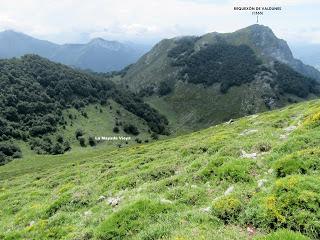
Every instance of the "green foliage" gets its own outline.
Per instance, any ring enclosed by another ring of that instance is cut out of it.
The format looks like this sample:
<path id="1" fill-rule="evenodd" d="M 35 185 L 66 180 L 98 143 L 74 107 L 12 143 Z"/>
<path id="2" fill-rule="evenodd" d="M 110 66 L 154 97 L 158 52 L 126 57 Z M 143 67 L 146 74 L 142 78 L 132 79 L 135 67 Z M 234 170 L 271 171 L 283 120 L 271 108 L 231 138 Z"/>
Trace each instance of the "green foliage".
<path id="1" fill-rule="evenodd" d="M 30 142 L 31 149 L 37 153 L 38 154 L 51 154 L 55 155 L 62 154 L 71 149 L 70 143 L 61 136 L 57 136 L 59 137 L 55 139 L 47 137 L 41 138 L 33 138 Z"/>
<path id="2" fill-rule="evenodd" d="M 114 134 L 115 133 L 119 133 L 120 131 L 119 127 L 115 126 L 113 129 Z"/>
<path id="3" fill-rule="evenodd" d="M 164 81 L 162 81 L 161 83 L 160 81 L 158 92 L 159 96 L 163 96 L 167 95 L 172 92 L 172 88 L 168 82 Z"/>
<path id="4" fill-rule="evenodd" d="M 0 141 L 5 141 L 11 139 L 23 139 L 47 136 L 53 134 L 61 126 L 65 125 L 67 121 L 64 121 L 62 111 L 73 106 L 81 112 L 84 117 L 88 117 L 86 112 L 80 110 L 89 104 L 106 102 L 108 99 L 112 99 L 123 106 L 125 109 L 146 121 L 152 131 L 161 134 L 165 133 L 166 127 L 168 123 L 167 119 L 142 101 L 142 99 L 129 91 L 121 89 L 112 82 L 99 76 L 86 74 L 63 65 L 54 63 L 40 57 L 33 55 L 27 55 L 18 59 L 0 60 Z"/>
<path id="5" fill-rule="evenodd" d="M 135 135 L 139 135 L 140 132 L 139 131 L 137 127 L 132 124 L 128 124 L 124 126 L 124 130 L 127 134 L 131 134 L 137 136 Z"/>
<path id="6" fill-rule="evenodd" d="M 275 65 L 275 69 L 277 72 L 277 78 L 275 82 L 279 87 L 281 91 L 288 93 L 290 93 L 303 98 L 307 97 L 310 93 L 318 93 L 316 80 L 309 78 L 308 78 L 297 72 L 292 69 L 284 64 L 280 63 L 281 62 L 276 62 Z"/>
<path id="7" fill-rule="evenodd" d="M 273 186 L 270 192 L 262 192 L 255 195 L 246 210 L 246 220 L 258 227 L 273 229 L 284 228 L 288 228 L 295 231 L 299 231 L 313 238 L 318 239 L 320 236 L 319 210 L 320 198 L 320 179 L 317 177 L 293 175 L 276 181 Z"/>
<path id="8" fill-rule="evenodd" d="M 178 239 L 239 240 L 252 239 L 260 237 L 268 239 L 304 239 L 301 234 L 312 239 L 319 239 L 320 180 L 318 170 L 308 169 L 305 174 L 291 175 L 279 178 L 276 171 L 269 171 L 277 161 L 287 157 L 300 159 L 302 155 L 305 162 L 317 162 L 320 139 L 319 125 L 302 124 L 289 134 L 284 130 L 289 126 L 295 126 L 319 112 L 319 100 L 297 104 L 283 109 L 234 120 L 233 124 L 222 124 L 190 134 L 147 144 L 136 145 L 110 151 L 108 146 L 101 144 L 94 149 L 84 148 L 60 156 L 39 155 L 26 151 L 21 161 L 14 161 L 0 167 L 0 239 Z M 259 153 L 255 159 L 244 159 L 240 158 L 241 150 L 250 153 L 254 151 Z M 94 105 L 85 109 L 89 116 L 101 115 Z M 241 134 L 254 126 L 258 133 L 245 135 Z M 76 123 L 68 137 L 74 139 L 74 131 L 83 124 Z M 120 199 L 116 206 L 109 206 L 110 197 Z M 61 143 L 61 139 L 59 135 L 51 138 L 52 143 Z M 85 140 L 96 134 L 86 130 Z M 111 134 L 114 121 L 113 117 L 108 127 Z M 242 171 L 247 173 L 249 181 L 241 176 Z M 265 145 L 272 146 L 268 151 L 261 150 Z M 26 147 L 23 141 L 18 141 L 22 149 Z M 277 125 L 282 118 L 288 123 Z M 241 165 L 249 165 L 243 170 L 239 170 Z M 288 134 L 286 139 L 280 138 L 282 134 Z M 113 107 L 115 113 L 118 108 L 116 103 Z M 137 123 L 128 119 L 127 123 Z M 143 140 L 148 137 L 138 136 Z M 124 117 L 128 112 L 122 111 Z M 247 230 L 252 227 L 253 233 Z"/>
<path id="9" fill-rule="evenodd" d="M 11 142 L 0 142 L 0 165 L 2 165 L 6 163 L 15 158 L 20 158 L 22 155 L 20 148 L 18 146 Z"/>
<path id="10" fill-rule="evenodd" d="M 82 147 L 86 147 L 86 141 L 84 137 L 80 137 L 78 138 L 80 146 Z"/>
<path id="11" fill-rule="evenodd" d="M 215 215 L 222 220 L 227 223 L 234 222 L 239 218 L 239 215 L 242 210 L 244 206 L 241 199 L 238 197 L 234 195 L 227 195 L 229 196 L 224 196 L 214 201 L 212 207 L 212 211 L 214 215 Z"/>
<path id="12" fill-rule="evenodd" d="M 45 211 L 48 217 L 52 216 L 63 207 L 70 203 L 71 199 L 70 195 L 68 194 L 63 194 L 60 196 L 49 205 Z"/>
<path id="13" fill-rule="evenodd" d="M 160 114 L 154 109 L 142 101 L 142 99 L 135 95 L 130 95 L 130 91 L 129 93 L 126 89 L 122 89 L 115 91 L 113 95 L 113 99 L 118 103 L 122 105 L 125 109 L 131 112 L 145 120 L 152 131 L 159 134 L 167 134 L 166 127 L 169 123 L 166 117 Z"/>
<path id="14" fill-rule="evenodd" d="M 158 134 L 154 133 L 152 133 L 151 136 L 152 139 L 156 140 L 160 139 L 159 138 Z"/>
<path id="15" fill-rule="evenodd" d="M 125 207 L 110 215 L 100 226 L 96 234 L 97 239 L 105 240 L 133 238 L 136 235 L 141 231 L 147 228 L 149 224 L 153 224 L 160 220 L 160 216 L 166 213 L 172 208 L 168 206 L 151 200 L 139 200 Z"/>
<path id="16" fill-rule="evenodd" d="M 318 113 L 313 114 L 306 119 L 304 120 L 303 125 L 308 127 L 313 128 L 318 127 L 320 124 L 320 112 L 316 112 Z"/>
<path id="17" fill-rule="evenodd" d="M 254 75 L 258 72 L 261 62 L 256 57 L 254 52 L 246 45 L 235 46 L 222 43 L 220 44 L 209 45 L 190 55 L 185 54 L 181 57 L 174 60 L 174 65 L 183 67 L 180 76 L 189 82 L 197 84 L 201 83 L 209 86 L 215 83 L 221 83 L 221 91 L 225 93 L 232 86 L 254 81 Z"/>
<path id="18" fill-rule="evenodd" d="M 173 59 L 173 66 L 183 67 L 179 74 L 181 78 L 191 83 L 202 84 L 209 86 L 215 83 L 220 83 L 220 89 L 222 93 L 226 93 L 231 86 L 239 86 L 253 81 L 256 73 L 263 72 L 273 75 L 271 68 L 261 65 L 262 61 L 257 58 L 255 53 L 248 45 L 234 45 L 228 44 L 222 39 L 218 39 L 217 43 L 206 45 L 197 51 L 193 50 L 196 39 L 183 39 L 177 42 L 177 46 L 169 51 L 168 56 Z M 319 93 L 318 88 L 319 84 L 313 79 L 306 77 L 280 62 L 275 62 L 274 69 L 277 73 L 274 80 L 268 82 L 277 94 L 289 93 L 303 98 L 307 97 L 310 93 Z"/>
<path id="19" fill-rule="evenodd" d="M 189 55 L 193 52 L 194 48 L 194 45 L 199 38 L 195 37 L 185 37 L 176 41 L 176 46 L 169 51 L 168 53 L 168 57 L 173 58 L 178 58 L 183 55 Z"/>
<path id="20" fill-rule="evenodd" d="M 318 173 L 318 172 L 320 168 L 320 150 L 318 149 L 308 149 L 306 150 L 302 150 L 286 156 L 278 160 L 274 163 L 273 167 L 275 170 L 278 177 L 284 177 L 288 175 L 295 174 L 309 174 Z"/>
<path id="21" fill-rule="evenodd" d="M 305 237 L 305 236 L 298 232 L 294 232 L 286 229 L 280 229 L 282 230 L 278 230 L 275 232 L 271 233 L 266 236 L 262 237 L 257 237 L 253 239 L 255 240 L 309 240 L 309 238 Z"/>
<path id="22" fill-rule="evenodd" d="M 77 129 L 75 133 L 76 140 L 77 138 L 78 140 L 80 136 L 81 138 L 84 134 L 82 129 Z"/>
<path id="23" fill-rule="evenodd" d="M 230 157 L 221 157 L 219 158 L 214 158 L 210 160 L 205 168 L 201 171 L 200 176 L 202 176 L 204 180 L 207 180 L 218 177 L 221 180 L 225 180 L 233 182 L 247 182 L 251 180 L 250 172 L 254 165 L 254 161 L 247 159 L 237 159 Z"/>
<path id="24" fill-rule="evenodd" d="M 250 171 L 251 170 L 253 166 L 253 162 L 248 159 L 237 159 L 237 160 L 225 162 L 220 166 L 216 168 L 216 175 L 221 179 L 229 180 L 235 182 L 242 182 L 240 181 L 246 182 L 251 180 Z"/>
<path id="25" fill-rule="evenodd" d="M 96 141 L 94 137 L 90 136 L 88 139 L 88 142 L 91 147 L 96 146 Z"/>

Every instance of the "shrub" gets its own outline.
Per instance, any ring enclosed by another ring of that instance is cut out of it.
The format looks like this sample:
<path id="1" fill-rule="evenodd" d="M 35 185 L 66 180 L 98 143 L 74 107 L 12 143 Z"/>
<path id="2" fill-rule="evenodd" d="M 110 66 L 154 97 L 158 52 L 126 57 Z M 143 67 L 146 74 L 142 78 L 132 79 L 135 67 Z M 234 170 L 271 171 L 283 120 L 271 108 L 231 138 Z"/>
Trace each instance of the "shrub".
<path id="1" fill-rule="evenodd" d="M 212 213 L 222 220 L 227 223 L 233 222 L 237 220 L 241 211 L 242 211 L 243 207 L 242 201 L 237 196 L 233 195 L 227 195 L 229 196 L 224 196 L 214 201 L 212 207 Z"/>
<path id="2" fill-rule="evenodd" d="M 137 127 L 132 124 L 129 124 L 124 126 L 124 130 L 127 134 L 131 134 L 137 136 L 135 135 L 139 135 L 139 131 Z"/>
<path id="3" fill-rule="evenodd" d="M 7 157 L 4 153 L 0 152 L 0 165 L 4 165 L 7 161 Z"/>
<path id="4" fill-rule="evenodd" d="M 239 159 L 232 161 L 228 161 L 224 163 L 219 167 L 217 167 L 216 171 L 216 175 L 221 179 L 229 180 L 235 182 L 243 181 L 246 182 L 250 180 L 251 179 L 250 172 L 251 169 L 253 165 L 253 162 L 248 159 Z"/>
<path id="5" fill-rule="evenodd" d="M 302 150 L 286 156 L 278 160 L 273 164 L 273 168 L 274 168 L 278 177 L 284 177 L 288 175 L 295 174 L 307 174 L 314 173 L 318 171 L 320 167 L 320 149 L 309 149 L 305 150 Z"/>
<path id="6" fill-rule="evenodd" d="M 158 140 L 159 139 L 159 135 L 155 133 L 153 133 L 152 132 L 151 137 L 153 140 Z"/>
<path id="7" fill-rule="evenodd" d="M 16 145 L 10 142 L 1 142 L 0 145 L 0 153 L 1 151 L 4 155 L 8 156 L 12 156 L 17 152 L 21 152 L 20 148 Z"/>
<path id="8" fill-rule="evenodd" d="M 298 175 L 293 175 L 276 181 L 269 191 L 264 192 L 260 192 L 254 195 L 247 207 L 244 215 L 247 223 L 251 223 L 257 227 L 268 229 L 273 229 L 286 228 L 303 233 L 312 238 L 319 239 L 320 237 L 319 209 L 320 199 L 320 181 L 319 177 L 315 177 Z"/>
<path id="9" fill-rule="evenodd" d="M 30 141 L 31 150 L 33 150 L 38 154 L 54 154 L 52 155 L 62 154 L 67 151 L 71 149 L 69 142 L 65 140 L 62 136 L 58 136 L 56 139 L 52 140 L 52 139 L 48 137 L 40 138 L 35 138 Z"/>
<path id="10" fill-rule="evenodd" d="M 172 88 L 168 82 L 164 81 L 162 81 L 161 83 L 160 81 L 159 88 L 158 92 L 159 96 L 163 96 L 167 95 L 172 92 Z"/>
<path id="11" fill-rule="evenodd" d="M 62 144 L 64 141 L 64 139 L 62 135 L 58 135 L 57 138 L 57 142 L 58 142 Z"/>
<path id="12" fill-rule="evenodd" d="M 51 154 L 55 155 L 59 154 L 63 154 L 65 151 L 64 146 L 60 143 L 58 142 L 54 144 L 50 152 Z"/>
<path id="13" fill-rule="evenodd" d="M 81 112 L 81 115 L 86 118 L 88 118 L 88 114 L 85 112 Z"/>
<path id="14" fill-rule="evenodd" d="M 100 225 L 96 234 L 97 239 L 105 240 L 106 239 L 126 239 L 133 238 L 140 232 L 147 228 L 151 224 L 155 222 L 159 219 L 161 215 L 166 214 L 170 208 L 168 205 L 162 204 L 154 201 L 148 200 L 140 200 L 125 207 L 120 210 L 113 213 Z M 159 236 L 160 238 L 163 236 Z"/>
<path id="15" fill-rule="evenodd" d="M 271 146 L 269 143 L 259 143 L 256 147 L 257 150 L 261 152 L 266 152 L 270 151 L 272 147 Z"/>
<path id="16" fill-rule="evenodd" d="M 225 180 L 235 182 L 239 182 L 241 181 L 246 182 L 251 180 L 250 171 L 255 163 L 251 160 L 247 159 L 238 159 L 231 157 L 220 157 L 211 159 L 205 168 L 201 170 L 200 175 L 205 182 L 213 177 L 219 177 L 220 180 Z"/>
<path id="17" fill-rule="evenodd" d="M 86 147 L 86 142 L 84 137 L 79 137 L 78 139 L 81 147 Z"/>
<path id="18" fill-rule="evenodd" d="M 78 138 L 83 136 L 83 131 L 81 129 L 77 129 L 75 133 L 76 139 L 78 139 Z"/>
<path id="19" fill-rule="evenodd" d="M 142 143 L 142 140 L 138 138 L 136 138 L 135 141 L 140 144 Z"/>
<path id="20" fill-rule="evenodd" d="M 94 137 L 90 136 L 88 139 L 88 141 L 89 145 L 93 147 L 94 146 L 96 146 L 96 141 Z"/>
<path id="21" fill-rule="evenodd" d="M 311 128 L 318 127 L 320 124 L 320 112 L 317 113 L 312 115 L 305 119 L 303 123 L 304 126 L 313 127 Z"/>
<path id="22" fill-rule="evenodd" d="M 119 127 L 115 126 L 113 129 L 114 134 L 115 133 L 119 133 L 120 131 Z"/>
<path id="23" fill-rule="evenodd" d="M 224 162 L 226 162 L 230 160 L 230 158 L 226 157 L 221 157 L 217 158 L 214 158 L 209 161 L 206 167 L 202 170 L 201 169 L 200 176 L 202 176 L 205 180 L 209 180 L 211 177 L 216 176 L 217 172 L 217 168 L 221 166 Z M 231 159 L 233 159 L 232 157 Z"/>
<path id="24" fill-rule="evenodd" d="M 8 162 L 14 158 L 20 158 L 22 155 L 20 148 L 16 145 L 11 142 L 0 142 L 0 165 L 6 164 Z"/>
<path id="25" fill-rule="evenodd" d="M 281 229 L 277 231 L 269 234 L 266 236 L 254 238 L 256 240 L 309 240 L 309 238 L 305 236 L 298 232 L 294 232 L 286 229 Z"/>

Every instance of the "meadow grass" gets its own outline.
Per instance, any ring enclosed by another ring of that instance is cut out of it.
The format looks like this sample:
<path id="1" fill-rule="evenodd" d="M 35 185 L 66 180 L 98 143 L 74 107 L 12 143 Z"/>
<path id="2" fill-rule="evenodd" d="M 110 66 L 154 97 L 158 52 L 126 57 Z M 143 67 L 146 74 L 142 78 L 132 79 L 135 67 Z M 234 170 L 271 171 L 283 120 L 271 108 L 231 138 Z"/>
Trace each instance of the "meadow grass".
<path id="1" fill-rule="evenodd" d="M 200 131 L 174 138 L 118 149 L 103 145 L 92 148 L 77 148 L 63 155 L 54 156 L 36 155 L 27 151 L 22 159 L 16 160 L 0 167 L 0 239 L 182 239 L 271 239 L 319 239 L 320 229 L 320 180 L 319 176 L 320 126 L 318 115 L 320 111 L 320 101 L 311 101 L 294 105 L 278 110 L 241 118 L 230 124 L 222 124 Z M 96 108 L 87 110 L 92 115 Z M 116 204 L 108 203 L 116 198 Z M 94 124 L 103 124 L 101 120 Z"/>

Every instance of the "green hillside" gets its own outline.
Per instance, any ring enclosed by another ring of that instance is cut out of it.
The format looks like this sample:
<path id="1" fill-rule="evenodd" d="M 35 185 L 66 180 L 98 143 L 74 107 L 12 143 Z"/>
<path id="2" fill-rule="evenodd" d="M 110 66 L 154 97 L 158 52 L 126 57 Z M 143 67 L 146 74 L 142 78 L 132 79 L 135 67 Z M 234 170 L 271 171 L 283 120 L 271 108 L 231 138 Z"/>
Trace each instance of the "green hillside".
<path id="1" fill-rule="evenodd" d="M 187 239 L 316 239 L 320 239 L 320 180 L 319 176 L 320 162 L 320 100 L 292 105 L 286 108 L 243 118 L 179 137 L 121 149 L 110 150 L 106 145 L 100 145 L 95 148 L 81 148 L 59 156 L 39 155 L 31 154 L 0 167 L 0 239 L 174 239 L 178 240 Z"/>
<path id="2" fill-rule="evenodd" d="M 291 51 L 285 41 L 277 38 L 270 28 L 260 25 L 253 25 L 235 32 L 226 34 L 212 33 L 197 37 L 193 36 L 179 37 L 171 39 L 166 39 L 158 43 L 150 52 L 145 55 L 136 63 L 130 66 L 118 76 L 113 76 L 114 81 L 139 94 L 148 103 L 168 118 L 170 125 L 170 132 L 178 134 L 204 128 L 227 120 L 282 107 L 289 104 L 311 99 L 319 95 L 319 84 L 318 79 L 319 72 L 293 58 Z"/>
<path id="3" fill-rule="evenodd" d="M 168 123 L 167 119 L 145 103 L 141 98 L 129 91 L 121 88 L 110 81 L 97 75 L 89 74 L 50 61 L 35 55 L 26 55 L 22 57 L 5 60 L 0 60 L 0 165 L 22 155 L 16 140 L 29 144 L 37 153 L 61 154 L 73 147 L 72 143 L 75 139 L 77 130 L 77 138 L 81 145 L 85 146 L 84 131 L 91 135 L 90 145 L 95 145 L 94 136 L 109 136 L 113 132 L 119 134 L 124 131 L 128 134 L 136 136 L 141 132 L 143 137 L 154 134 L 167 134 L 166 127 Z M 91 111 L 94 105 L 97 111 Z"/>

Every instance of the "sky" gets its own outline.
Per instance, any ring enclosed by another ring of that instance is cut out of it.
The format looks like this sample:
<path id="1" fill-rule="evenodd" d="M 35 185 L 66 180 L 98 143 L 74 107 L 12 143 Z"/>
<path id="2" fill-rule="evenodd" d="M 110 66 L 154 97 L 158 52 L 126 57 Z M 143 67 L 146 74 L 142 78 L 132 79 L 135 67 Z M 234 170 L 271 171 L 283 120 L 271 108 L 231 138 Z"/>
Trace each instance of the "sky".
<path id="1" fill-rule="evenodd" d="M 0 0 L 0 31 L 9 29 L 25 33 L 34 37 L 60 43 L 84 43 L 93 38 L 100 37 L 110 40 L 127 41 L 148 44 L 152 44 L 164 38 L 186 35 L 200 35 L 210 32 L 230 32 L 256 23 L 256 17 L 250 12 L 243 12 L 234 11 L 235 6 L 281 6 L 283 11 L 275 12 L 266 12 L 260 18 L 260 24 L 270 26 L 277 36 L 284 39 L 293 44 L 304 43 L 320 43 L 320 0 L 314 0 L 181 0 L 48 0 Z"/>

